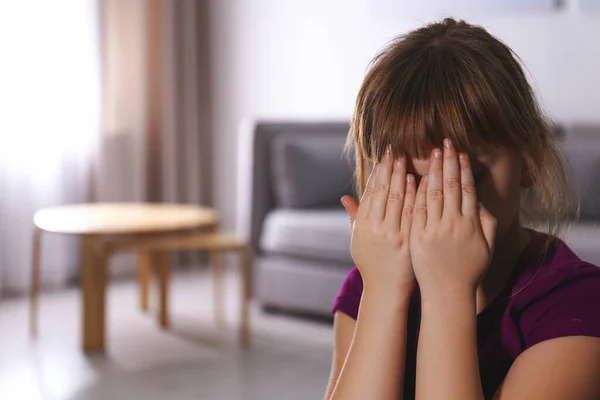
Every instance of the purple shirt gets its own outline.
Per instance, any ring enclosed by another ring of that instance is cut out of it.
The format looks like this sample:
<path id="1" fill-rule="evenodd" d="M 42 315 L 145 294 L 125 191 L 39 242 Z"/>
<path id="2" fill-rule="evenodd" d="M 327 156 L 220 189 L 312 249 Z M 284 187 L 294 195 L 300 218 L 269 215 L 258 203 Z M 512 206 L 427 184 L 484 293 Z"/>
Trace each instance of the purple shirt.
<path id="1" fill-rule="evenodd" d="M 557 240 L 543 256 L 543 249 L 547 236 L 536 232 L 530 243 L 520 256 L 513 274 L 502 294 L 477 316 L 477 333 L 480 373 L 485 399 L 493 397 L 515 359 L 524 351 L 542 341 L 567 336 L 585 336 L 600 337 L 600 268 L 579 259 L 563 241 Z M 416 289 L 409 308 L 407 331 L 407 350 L 405 388 L 405 399 L 414 399 L 416 351 L 420 318 L 420 296 Z M 332 311 L 341 311 L 356 320 L 363 287 L 359 270 L 355 267 L 345 279 Z"/>

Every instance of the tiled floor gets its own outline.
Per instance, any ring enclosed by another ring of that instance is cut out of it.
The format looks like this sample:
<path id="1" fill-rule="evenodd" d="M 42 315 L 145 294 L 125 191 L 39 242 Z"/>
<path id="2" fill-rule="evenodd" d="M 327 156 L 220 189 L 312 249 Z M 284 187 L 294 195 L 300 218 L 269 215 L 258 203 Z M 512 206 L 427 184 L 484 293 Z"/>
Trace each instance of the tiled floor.
<path id="1" fill-rule="evenodd" d="M 218 400 L 318 399 L 323 396 L 330 365 L 332 333 L 331 325 L 281 316 L 265 315 L 253 309 L 253 347 L 247 351 L 239 350 L 234 339 L 237 313 L 237 282 L 229 275 L 227 285 L 227 327 L 217 331 L 212 324 L 210 285 L 207 274 L 184 272 L 174 278 L 171 303 L 172 329 L 161 332 L 151 315 L 141 313 L 137 306 L 137 292 L 134 283 L 113 283 L 108 293 L 108 348 L 106 357 L 87 357 L 79 351 L 79 291 L 72 289 L 43 295 L 41 302 L 40 338 L 32 341 L 27 332 L 27 300 L 0 300 L 0 400 L 52 399 L 111 400 L 195 399 Z"/>

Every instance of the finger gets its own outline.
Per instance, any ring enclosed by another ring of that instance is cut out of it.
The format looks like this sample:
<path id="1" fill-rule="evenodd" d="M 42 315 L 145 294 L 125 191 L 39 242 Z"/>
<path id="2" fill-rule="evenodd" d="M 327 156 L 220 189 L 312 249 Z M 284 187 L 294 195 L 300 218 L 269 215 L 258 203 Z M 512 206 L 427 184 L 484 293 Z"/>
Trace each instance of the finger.
<path id="1" fill-rule="evenodd" d="M 430 162 L 427 186 L 427 224 L 435 224 L 441 219 L 443 208 L 443 189 L 442 184 L 443 180 L 442 161 L 442 155 L 441 150 L 436 148 L 432 153 L 432 157 L 430 157 Z"/>
<path id="2" fill-rule="evenodd" d="M 449 216 L 461 214 L 461 170 L 457 153 L 450 139 L 446 138 L 444 141 L 443 164 L 443 216 Z"/>
<path id="3" fill-rule="evenodd" d="M 377 174 L 378 165 L 376 162 L 373 167 L 366 184 L 365 188 L 361 197 L 359 207 L 356 216 L 357 219 L 365 219 L 368 215 L 370 209 L 372 196 L 373 196 L 374 187 L 376 174 Z"/>
<path id="4" fill-rule="evenodd" d="M 406 162 L 403 156 L 393 162 L 393 169 L 390 181 L 390 187 L 388 195 L 384 223 L 387 228 L 393 231 L 399 231 L 402 210 L 405 196 L 406 176 Z"/>
<path id="5" fill-rule="evenodd" d="M 403 207 L 401 219 L 401 231 L 408 235 L 411 229 L 413 216 L 413 212 L 415 207 L 416 187 L 415 177 L 409 173 L 406 177 L 406 187 Z"/>
<path id="6" fill-rule="evenodd" d="M 341 202 L 344 207 L 346 210 L 350 219 L 350 223 L 351 229 L 352 230 L 354 226 L 354 220 L 355 222 L 357 212 L 359 207 L 359 203 L 351 196 L 346 195 L 342 197 Z"/>
<path id="7" fill-rule="evenodd" d="M 462 214 L 466 216 L 476 216 L 478 212 L 478 204 L 476 191 L 476 187 L 471 167 L 469 156 L 462 152 L 459 157 L 461 172 L 461 180 L 462 202 Z"/>
<path id="8" fill-rule="evenodd" d="M 383 222 L 386 210 L 386 206 L 390 187 L 390 181 L 392 170 L 392 160 L 389 146 L 380 163 L 379 163 L 375 181 L 374 191 L 372 196 L 370 210 L 367 218 Z"/>
<path id="9" fill-rule="evenodd" d="M 479 203 L 479 213 L 481 224 L 482 229 L 490 250 L 493 251 L 494 247 L 496 233 L 497 221 L 481 203 Z"/>
<path id="10" fill-rule="evenodd" d="M 428 177 L 427 175 L 422 178 L 416 193 L 414 209 L 411 231 L 420 230 L 424 229 L 426 225 L 428 217 L 427 198 Z"/>

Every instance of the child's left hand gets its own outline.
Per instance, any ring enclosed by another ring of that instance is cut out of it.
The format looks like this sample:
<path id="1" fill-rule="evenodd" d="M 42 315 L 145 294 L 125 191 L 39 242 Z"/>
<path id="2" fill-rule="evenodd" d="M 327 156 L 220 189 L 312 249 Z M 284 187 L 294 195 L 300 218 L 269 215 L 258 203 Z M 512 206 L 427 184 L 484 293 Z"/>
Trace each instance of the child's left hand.
<path id="1" fill-rule="evenodd" d="M 422 179 L 417 193 L 411 231 L 410 248 L 414 272 L 424 299 L 434 296 L 442 296 L 455 293 L 474 295 L 491 259 L 496 228 L 496 220 L 477 201 L 476 188 L 468 156 L 464 154 L 458 155 L 450 140 L 445 139 L 443 156 L 439 149 L 435 149 L 430 160 L 429 174 Z"/>

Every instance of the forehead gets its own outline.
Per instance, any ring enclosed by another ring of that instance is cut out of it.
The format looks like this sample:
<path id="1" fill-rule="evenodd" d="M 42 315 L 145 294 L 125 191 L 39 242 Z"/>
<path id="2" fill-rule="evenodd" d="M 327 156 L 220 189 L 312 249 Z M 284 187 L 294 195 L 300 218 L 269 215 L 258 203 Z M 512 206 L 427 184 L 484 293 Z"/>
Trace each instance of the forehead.
<path id="1" fill-rule="evenodd" d="M 517 165 L 520 158 L 517 152 L 506 147 L 500 146 L 489 146 L 485 147 L 480 147 L 476 152 L 469 154 L 469 158 L 471 166 L 474 170 L 483 166 L 489 168 L 498 163 L 502 164 Z M 407 172 L 419 177 L 427 174 L 429 170 L 430 160 L 429 158 L 421 158 L 406 156 L 407 168 Z"/>
<path id="2" fill-rule="evenodd" d="M 429 159 L 423 159 L 407 157 L 407 166 L 408 172 L 413 174 L 417 176 L 422 176 L 428 173 L 430 161 Z"/>
<path id="3" fill-rule="evenodd" d="M 485 143 L 480 137 L 471 137 L 469 140 L 468 148 L 462 150 L 469 155 L 472 166 L 481 163 L 486 164 L 490 162 L 500 154 L 505 152 L 509 149 L 502 145 L 489 143 Z M 442 146 L 437 146 L 432 142 L 428 142 L 423 151 L 426 155 L 419 155 L 419 151 L 408 152 L 404 152 L 407 164 L 407 172 L 417 176 L 423 176 L 428 173 L 430 161 L 429 156 L 435 147 L 442 149 Z M 402 154 L 402 150 L 397 152 L 392 144 L 392 152 L 395 154 Z M 400 150 L 407 147 L 399 145 L 397 146 Z"/>

